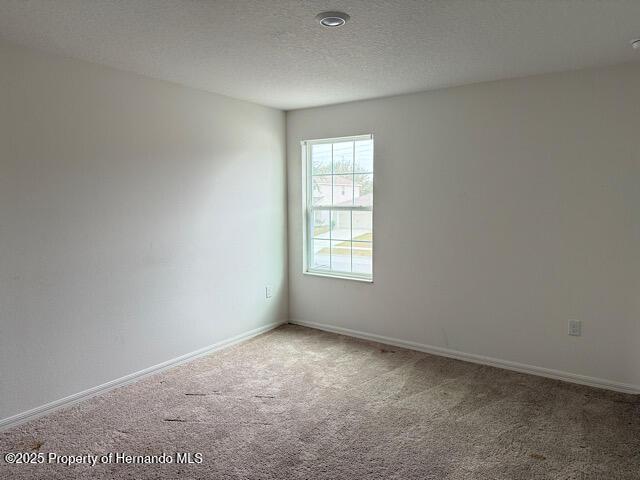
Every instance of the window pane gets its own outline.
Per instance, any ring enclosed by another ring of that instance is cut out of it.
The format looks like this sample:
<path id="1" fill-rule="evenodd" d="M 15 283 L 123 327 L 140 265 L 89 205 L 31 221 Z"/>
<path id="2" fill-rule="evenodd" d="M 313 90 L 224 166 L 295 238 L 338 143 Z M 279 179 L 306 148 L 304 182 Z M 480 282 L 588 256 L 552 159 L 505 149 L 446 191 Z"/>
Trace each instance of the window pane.
<path id="1" fill-rule="evenodd" d="M 354 142 L 342 142 L 333 144 L 333 173 L 349 173 L 353 172 L 353 156 Z"/>
<path id="2" fill-rule="evenodd" d="M 351 240 L 351 211 L 331 211 L 331 240 Z"/>
<path id="3" fill-rule="evenodd" d="M 329 206 L 332 202 L 332 175 L 324 175 L 320 176 L 312 176 L 312 191 L 311 193 L 313 206 Z"/>
<path id="4" fill-rule="evenodd" d="M 332 144 L 319 144 L 317 145 L 312 145 L 311 154 L 312 175 L 330 174 L 332 170 Z"/>
<path id="5" fill-rule="evenodd" d="M 353 211 L 352 224 L 353 240 L 364 241 L 373 241 L 372 220 L 372 211 Z"/>
<path id="6" fill-rule="evenodd" d="M 373 172 L 373 141 L 370 140 L 355 141 L 355 162 L 354 171 L 357 172 L 369 173 Z"/>
<path id="7" fill-rule="evenodd" d="M 347 273 L 351 272 L 351 241 L 331 241 L 331 271 L 338 271 Z"/>
<path id="8" fill-rule="evenodd" d="M 372 274 L 372 243 L 366 242 L 353 242 L 353 273 Z"/>
<path id="9" fill-rule="evenodd" d="M 333 205 L 344 206 L 349 206 L 353 204 L 353 175 L 333 175 Z"/>
<path id="10" fill-rule="evenodd" d="M 313 215 L 313 219 L 312 230 L 311 234 L 312 238 L 329 239 L 330 221 L 330 212 L 327 210 L 322 210 L 318 211 L 314 211 L 312 215 Z"/>
<path id="11" fill-rule="evenodd" d="M 368 277 L 372 276 L 373 214 L 373 153 L 374 149 L 373 140 L 363 137 L 347 137 L 334 143 L 308 143 L 309 169 L 306 181 L 308 190 L 305 206 L 307 210 L 307 263 L 306 267 L 311 271 L 323 272 L 329 275 L 334 271 L 336 276 L 347 276 Z"/>
<path id="12" fill-rule="evenodd" d="M 373 174 L 358 174 L 354 176 L 354 205 L 359 206 L 373 206 Z"/>
<path id="13" fill-rule="evenodd" d="M 310 268 L 318 270 L 330 270 L 330 241 L 326 240 L 315 240 L 315 239 L 311 241 L 312 245 L 312 255 L 310 259 Z"/>

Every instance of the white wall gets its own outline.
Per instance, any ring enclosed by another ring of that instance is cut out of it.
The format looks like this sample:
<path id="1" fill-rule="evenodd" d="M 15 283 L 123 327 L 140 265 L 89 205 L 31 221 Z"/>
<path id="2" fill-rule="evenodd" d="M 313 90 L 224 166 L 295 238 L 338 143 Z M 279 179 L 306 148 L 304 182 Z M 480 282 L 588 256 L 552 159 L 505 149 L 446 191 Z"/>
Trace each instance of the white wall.
<path id="1" fill-rule="evenodd" d="M 640 64 L 614 68 L 532 77 L 290 112 L 287 117 L 290 271 L 290 318 L 296 321 L 313 322 L 622 383 L 640 385 Z M 375 243 L 373 284 L 302 275 L 301 175 L 300 140 L 373 133 L 375 137 Z M 567 336 L 567 319 L 583 320 L 583 337 Z"/>
<path id="2" fill-rule="evenodd" d="M 87 63 L 36 53 L 0 42 L 0 419 L 131 373 L 272 322 L 287 319 L 286 240 L 285 129 L 283 112 Z M 265 300 L 264 284 L 273 285 L 273 299 Z"/>

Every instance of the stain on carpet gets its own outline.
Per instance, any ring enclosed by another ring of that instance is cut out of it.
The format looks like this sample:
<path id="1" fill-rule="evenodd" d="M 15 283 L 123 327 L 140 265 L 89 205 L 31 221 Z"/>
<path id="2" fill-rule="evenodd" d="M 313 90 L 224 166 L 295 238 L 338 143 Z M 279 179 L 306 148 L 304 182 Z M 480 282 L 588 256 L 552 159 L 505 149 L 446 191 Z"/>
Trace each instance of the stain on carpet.
<path id="1" fill-rule="evenodd" d="M 35 442 L 31 448 L 32 451 L 39 451 L 40 449 L 44 444 L 44 442 L 39 440 Z"/>

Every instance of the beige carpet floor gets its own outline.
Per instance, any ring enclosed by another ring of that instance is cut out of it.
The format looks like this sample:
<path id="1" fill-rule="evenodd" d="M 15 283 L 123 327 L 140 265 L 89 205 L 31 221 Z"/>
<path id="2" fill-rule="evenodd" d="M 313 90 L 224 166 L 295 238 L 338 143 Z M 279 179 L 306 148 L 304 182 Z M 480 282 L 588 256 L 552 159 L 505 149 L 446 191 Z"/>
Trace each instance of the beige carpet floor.
<path id="1" fill-rule="evenodd" d="M 635 396 L 614 393 L 357 340 L 289 324 L 250 341 L 198 359 L 0 433 L 0 451 L 69 454 L 104 454 L 122 452 L 132 455 L 202 453 L 202 463 L 65 465 L 61 464 L 9 465 L 0 458 L 0 479 L 66 479 L 361 479 L 565 479 L 640 480 L 640 400 Z"/>

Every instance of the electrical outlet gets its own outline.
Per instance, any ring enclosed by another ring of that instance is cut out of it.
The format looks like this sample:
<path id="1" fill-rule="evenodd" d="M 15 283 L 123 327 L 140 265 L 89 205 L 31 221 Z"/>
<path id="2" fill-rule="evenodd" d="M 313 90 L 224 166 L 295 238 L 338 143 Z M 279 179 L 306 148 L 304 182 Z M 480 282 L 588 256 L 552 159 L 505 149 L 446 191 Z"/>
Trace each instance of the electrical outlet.
<path id="1" fill-rule="evenodd" d="M 582 324 L 582 322 L 578 320 L 569 320 L 568 325 L 568 334 L 571 336 L 581 336 Z"/>
<path id="2" fill-rule="evenodd" d="M 270 298 L 272 297 L 272 286 L 268 285 L 266 286 L 265 287 L 265 298 L 269 299 Z"/>

